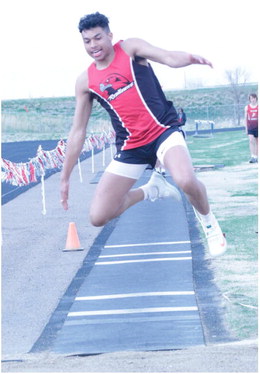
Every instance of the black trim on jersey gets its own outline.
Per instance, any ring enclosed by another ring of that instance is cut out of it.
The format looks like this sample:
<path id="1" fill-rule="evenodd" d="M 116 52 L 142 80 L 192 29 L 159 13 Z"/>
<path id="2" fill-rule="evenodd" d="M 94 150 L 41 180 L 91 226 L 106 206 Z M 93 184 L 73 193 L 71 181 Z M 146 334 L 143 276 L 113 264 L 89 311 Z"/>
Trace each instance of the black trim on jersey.
<path id="1" fill-rule="evenodd" d="M 92 93 L 92 98 L 97 100 L 104 109 L 106 110 L 110 117 L 112 125 L 116 133 L 116 140 L 115 144 L 118 152 L 121 148 L 129 137 L 130 135 L 129 131 L 124 127 L 123 126 L 122 122 L 118 116 L 115 111 L 104 98 L 93 92 Z"/>
<path id="2" fill-rule="evenodd" d="M 155 117 L 161 124 L 166 125 L 178 125 L 178 115 L 174 107 L 172 102 L 167 100 L 162 89 L 160 84 L 150 64 L 148 66 L 137 63 L 136 61 L 132 61 L 136 81 L 142 96 L 146 104 Z"/>

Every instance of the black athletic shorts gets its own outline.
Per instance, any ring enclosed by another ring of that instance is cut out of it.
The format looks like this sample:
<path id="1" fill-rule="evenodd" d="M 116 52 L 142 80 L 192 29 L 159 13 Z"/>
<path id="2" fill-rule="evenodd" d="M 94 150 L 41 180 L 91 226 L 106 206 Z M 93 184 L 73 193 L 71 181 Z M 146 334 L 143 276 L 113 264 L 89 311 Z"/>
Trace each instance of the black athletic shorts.
<path id="1" fill-rule="evenodd" d="M 162 133 L 158 138 L 151 142 L 143 146 L 127 150 L 118 151 L 114 157 L 115 160 L 120 162 L 132 164 L 150 164 L 153 168 L 155 165 L 157 160 L 157 156 L 156 154 L 158 149 L 163 142 L 173 133 L 177 131 L 183 133 L 176 125 L 175 127 L 171 127 Z"/>
<path id="2" fill-rule="evenodd" d="M 258 138 L 258 128 L 254 128 L 256 129 L 248 129 L 248 136 L 249 134 L 255 136 L 253 137 Z"/>

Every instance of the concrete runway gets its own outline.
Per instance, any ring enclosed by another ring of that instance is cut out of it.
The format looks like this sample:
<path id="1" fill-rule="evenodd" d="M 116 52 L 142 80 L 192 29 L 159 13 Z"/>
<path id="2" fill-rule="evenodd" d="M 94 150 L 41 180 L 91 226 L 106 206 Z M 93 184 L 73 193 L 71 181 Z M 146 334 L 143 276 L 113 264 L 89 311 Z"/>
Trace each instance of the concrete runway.
<path id="1" fill-rule="evenodd" d="M 91 251 L 101 237 L 108 239 L 120 220 L 113 223 L 114 227 L 95 228 L 90 225 L 87 214 L 88 207 L 96 184 L 91 182 L 95 176 L 91 172 L 91 160 L 87 159 L 82 163 L 83 183 L 80 183 L 77 167 L 73 171 L 70 196 L 70 209 L 67 213 L 61 209 L 59 201 L 59 172 L 46 180 L 46 205 L 47 213 L 44 217 L 41 212 L 41 188 L 39 184 L 2 206 L 2 226 L 3 246 L 2 269 L 2 372 L 32 370 L 37 371 L 47 371 L 116 372 L 120 371 L 143 372 L 158 371 L 171 372 L 182 371 L 189 372 L 216 371 L 257 372 L 257 352 L 255 342 L 235 342 L 230 335 L 222 318 L 222 307 L 218 299 L 218 291 L 214 285 L 213 277 L 209 269 L 209 260 L 205 260 L 203 254 L 204 249 L 197 230 L 194 224 L 192 212 L 188 203 L 184 200 L 183 206 L 187 216 L 188 228 L 191 239 L 191 248 L 194 254 L 192 262 L 193 270 L 193 278 L 205 343 L 178 351 L 173 349 L 167 353 L 162 351 L 151 352 L 140 348 L 135 352 L 120 352 L 108 353 L 98 356 L 68 358 L 63 354 L 51 351 L 56 339 L 56 334 L 62 327 L 67 317 L 68 308 L 72 307 L 75 296 L 83 283 L 91 273 L 91 269 L 85 274 L 79 272 L 84 268 L 84 262 L 93 252 Z M 63 253 L 62 249 L 65 245 L 68 223 L 72 221 L 76 223 L 80 239 L 85 251 Z M 102 154 L 95 156 L 96 171 L 103 170 Z M 50 328 L 50 321 L 58 316 L 55 334 Z M 61 310 L 58 306 L 65 305 L 69 290 L 70 296 L 67 300 L 68 305 Z M 107 163 L 111 154 L 107 150 Z"/>

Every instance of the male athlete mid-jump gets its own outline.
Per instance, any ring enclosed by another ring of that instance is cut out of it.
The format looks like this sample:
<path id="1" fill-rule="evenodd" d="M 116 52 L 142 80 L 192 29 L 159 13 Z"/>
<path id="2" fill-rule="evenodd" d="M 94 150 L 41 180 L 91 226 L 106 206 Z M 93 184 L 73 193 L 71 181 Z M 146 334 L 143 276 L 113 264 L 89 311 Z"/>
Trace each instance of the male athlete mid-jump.
<path id="1" fill-rule="evenodd" d="M 155 166 L 157 159 L 168 170 L 178 187 L 183 190 L 193 207 L 206 235 L 210 254 L 216 256 L 223 254 L 226 250 L 226 241 L 219 225 L 209 206 L 207 195 L 205 187 L 197 178 L 194 172 L 189 152 L 178 122 L 178 116 L 172 102 L 168 101 L 165 96 L 148 60 L 166 65 L 172 68 L 179 68 L 194 64 L 213 66 L 209 61 L 200 56 L 184 52 L 169 51 L 151 45 L 144 40 L 133 38 L 120 41 L 113 45 L 109 22 L 107 17 L 97 12 L 86 16 L 80 20 L 79 28 L 86 51 L 94 60 L 90 67 L 79 76 L 76 83 L 76 106 L 73 124 L 68 139 L 65 161 L 61 176 L 61 200 L 64 210 L 68 209 L 69 183 L 70 176 L 80 154 L 85 140 L 88 121 L 91 113 L 93 100 L 96 99 L 109 113 L 116 135 L 116 141 L 117 153 L 105 171 L 99 182 L 91 204 L 90 213 L 91 223 L 96 226 L 103 226 L 110 220 L 118 216 L 131 206 L 145 199 L 153 201 L 159 198 L 169 198 L 180 199 L 179 191 L 172 185 L 159 173 L 154 171 L 148 183 L 138 188 L 132 188 L 148 165 Z"/>

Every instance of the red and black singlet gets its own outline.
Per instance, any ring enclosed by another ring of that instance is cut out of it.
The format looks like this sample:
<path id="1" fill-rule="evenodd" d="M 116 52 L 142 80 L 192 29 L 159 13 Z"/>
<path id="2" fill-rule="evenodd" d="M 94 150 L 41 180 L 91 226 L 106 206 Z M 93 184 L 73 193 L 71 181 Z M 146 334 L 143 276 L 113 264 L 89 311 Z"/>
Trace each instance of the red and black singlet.
<path id="1" fill-rule="evenodd" d="M 254 107 L 252 107 L 249 103 L 247 106 L 247 126 L 249 130 L 258 128 L 258 105 Z"/>
<path id="2" fill-rule="evenodd" d="M 97 69 L 95 63 L 92 63 L 88 69 L 89 88 L 93 95 L 108 112 L 112 122 L 113 127 L 116 133 L 116 144 L 118 150 L 126 150 L 142 146 L 149 143 L 154 140 L 168 128 L 172 126 L 178 126 L 178 116 L 172 102 L 167 100 L 155 75 L 150 65 L 146 66 L 140 64 L 127 55 L 118 42 L 114 46 L 115 55 L 113 61 L 107 68 L 100 70 Z"/>

